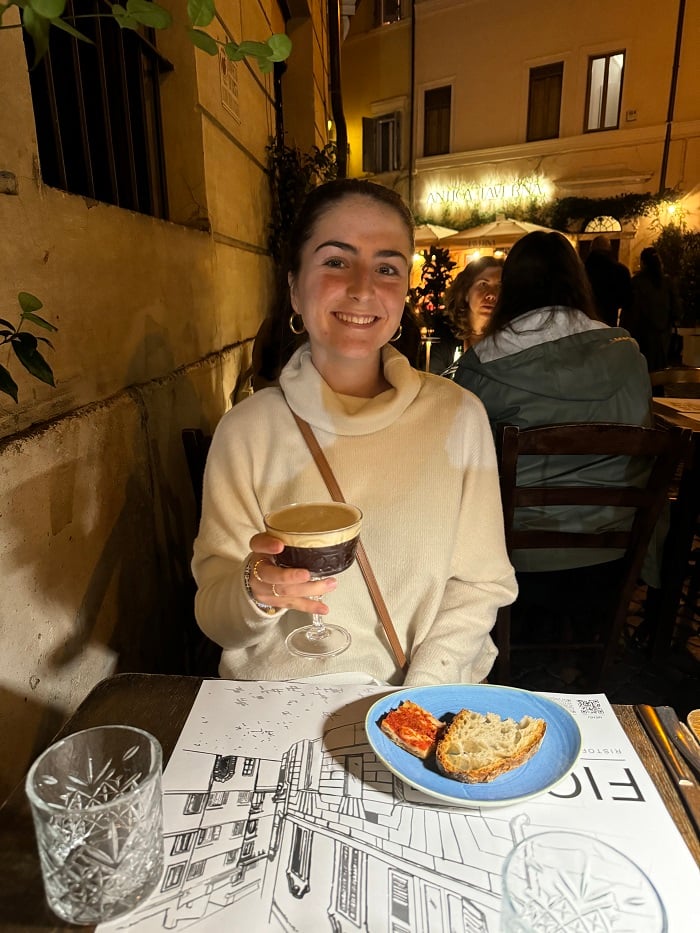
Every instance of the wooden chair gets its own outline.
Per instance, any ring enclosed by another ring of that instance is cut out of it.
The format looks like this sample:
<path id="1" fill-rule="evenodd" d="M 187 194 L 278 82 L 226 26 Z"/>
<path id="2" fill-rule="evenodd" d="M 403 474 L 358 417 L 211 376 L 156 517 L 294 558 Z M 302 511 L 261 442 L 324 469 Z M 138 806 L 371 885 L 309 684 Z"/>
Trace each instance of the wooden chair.
<path id="1" fill-rule="evenodd" d="M 183 446 L 190 476 L 195 499 L 197 522 L 201 517 L 201 511 L 204 470 L 212 436 L 206 435 L 200 428 L 185 428 L 181 433 Z"/>
<path id="2" fill-rule="evenodd" d="M 551 424 L 524 430 L 512 425 L 503 426 L 498 439 L 500 483 L 503 503 L 506 543 L 509 554 L 522 549 L 603 548 L 623 551 L 619 584 L 607 612 L 607 618 L 599 620 L 601 635 L 593 640 L 568 643 L 563 641 L 547 644 L 511 644 L 511 606 L 499 610 L 494 633 L 499 652 L 494 671 L 496 681 L 505 684 L 511 683 L 511 651 L 518 650 L 544 651 L 554 649 L 595 652 L 599 661 L 593 689 L 599 689 L 614 657 L 631 599 L 654 527 L 666 499 L 669 484 L 690 440 L 690 432 L 678 429 L 669 430 L 605 423 Z M 518 486 L 517 479 L 519 457 L 532 456 L 598 456 L 643 458 L 643 470 L 649 469 L 646 483 L 642 488 L 631 486 Z M 519 529 L 514 526 L 517 508 L 528 507 L 569 506 L 628 507 L 633 518 L 627 531 L 603 531 L 599 533 Z"/>
<path id="3" fill-rule="evenodd" d="M 199 676 L 217 676 L 218 661 L 221 653 L 221 648 L 205 636 L 195 622 L 193 606 L 196 586 L 190 574 L 188 600 L 191 612 L 185 635 L 185 661 L 187 674 Z M 181 436 L 195 500 L 197 523 L 201 517 L 202 494 L 205 463 L 211 442 L 211 437 L 198 428 L 187 428 L 182 430 Z"/>
<path id="4" fill-rule="evenodd" d="M 651 371 L 649 375 L 654 396 L 685 397 L 700 397 L 700 367 L 669 367 L 662 370 Z"/>

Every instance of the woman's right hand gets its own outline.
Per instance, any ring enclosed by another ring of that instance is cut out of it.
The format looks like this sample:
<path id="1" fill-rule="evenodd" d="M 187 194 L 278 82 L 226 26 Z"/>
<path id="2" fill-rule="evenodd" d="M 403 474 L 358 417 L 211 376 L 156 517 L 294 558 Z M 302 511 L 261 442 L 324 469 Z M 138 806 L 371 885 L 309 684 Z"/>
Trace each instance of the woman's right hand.
<path id="1" fill-rule="evenodd" d="M 320 601 L 325 594 L 333 591 L 337 585 L 337 580 L 333 577 L 312 581 L 310 572 L 302 568 L 278 568 L 273 562 L 274 556 L 282 552 L 284 545 L 282 541 L 266 533 L 260 533 L 253 536 L 250 541 L 251 554 L 249 558 L 250 570 L 249 586 L 255 600 L 260 603 L 282 610 L 292 609 L 312 614 L 328 614 L 328 607 Z"/>

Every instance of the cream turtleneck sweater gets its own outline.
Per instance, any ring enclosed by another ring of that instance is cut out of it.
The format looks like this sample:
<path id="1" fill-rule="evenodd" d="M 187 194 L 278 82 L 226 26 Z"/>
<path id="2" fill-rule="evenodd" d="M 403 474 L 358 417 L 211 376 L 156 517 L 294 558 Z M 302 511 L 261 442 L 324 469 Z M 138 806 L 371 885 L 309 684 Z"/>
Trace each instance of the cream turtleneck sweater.
<path id="1" fill-rule="evenodd" d="M 281 373 L 280 388 L 262 389 L 224 415 L 215 432 L 205 472 L 202 517 L 192 565 L 197 584 L 196 615 L 201 629 L 222 647 L 220 676 L 239 679 L 290 680 L 316 675 L 360 671 L 395 685 L 402 680 L 357 564 L 339 576 L 337 589 L 327 596 L 328 621 L 336 620 L 350 631 L 353 642 L 347 652 L 331 658 L 307 660 L 290 654 L 283 643 L 289 631 L 311 621 L 309 615 L 291 610 L 267 617 L 247 598 L 242 577 L 252 535 L 263 530 L 263 514 L 290 502 L 328 500 L 330 495 L 287 406 L 310 423 L 345 496 L 364 513 L 361 536 L 398 635 L 411 663 L 405 685 L 481 681 L 490 671 L 496 651 L 489 635 L 498 608 L 514 600 L 518 588 L 505 549 L 495 453 L 488 419 L 478 399 L 444 378 L 418 372 L 393 347 L 383 349 L 384 374 L 391 388 L 373 399 L 351 398 L 335 394 L 313 366 L 308 345 L 298 350 Z"/>

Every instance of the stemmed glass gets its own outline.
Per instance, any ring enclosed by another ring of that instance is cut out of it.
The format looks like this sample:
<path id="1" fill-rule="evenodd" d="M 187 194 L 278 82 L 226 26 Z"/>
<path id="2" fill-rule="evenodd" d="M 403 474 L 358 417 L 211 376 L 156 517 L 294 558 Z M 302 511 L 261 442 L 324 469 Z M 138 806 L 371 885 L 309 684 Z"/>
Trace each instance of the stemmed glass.
<path id="1" fill-rule="evenodd" d="M 354 561 L 362 518 L 360 508 L 344 503 L 293 503 L 265 516 L 266 532 L 284 542 L 285 547 L 281 553 L 271 558 L 277 566 L 288 568 L 304 568 L 309 570 L 314 580 L 336 575 L 348 569 Z M 302 657 L 321 658 L 339 654 L 349 647 L 351 640 L 349 632 L 339 625 L 325 623 L 321 615 L 314 613 L 311 624 L 299 628 L 287 635 L 286 644 L 290 652 Z"/>

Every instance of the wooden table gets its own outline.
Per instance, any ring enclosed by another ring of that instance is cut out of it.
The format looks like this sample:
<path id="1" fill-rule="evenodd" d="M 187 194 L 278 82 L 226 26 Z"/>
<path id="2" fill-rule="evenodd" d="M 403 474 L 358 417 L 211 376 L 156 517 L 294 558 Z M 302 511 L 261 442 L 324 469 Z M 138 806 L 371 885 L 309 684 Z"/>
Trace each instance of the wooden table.
<path id="1" fill-rule="evenodd" d="M 62 736 L 83 729 L 106 724 L 129 724 L 150 732 L 158 738 L 163 748 L 164 763 L 169 760 L 202 681 L 196 677 L 137 674 L 123 674 L 103 680 L 94 688 L 58 735 Z M 0 810 L 0 929 L 5 933 L 13 931 L 50 931 L 76 928 L 58 919 L 49 909 L 45 901 L 30 811 L 22 785 L 18 786 Z M 663 764 L 639 723 L 631 706 L 614 706 L 615 712 L 656 786 L 691 853 L 700 865 L 700 840 L 696 834 Z"/>
<path id="2" fill-rule="evenodd" d="M 700 512 L 700 412 L 685 412 L 678 410 L 685 403 L 690 403 L 690 407 L 700 407 L 700 399 L 662 398 L 653 398 L 653 409 L 656 422 L 662 426 L 686 428 L 692 432 L 692 442 L 689 456 L 683 468 L 677 499 L 672 503 L 671 524 L 665 548 L 661 573 L 662 583 L 655 614 L 652 655 L 655 661 L 660 661 L 670 650 L 685 577 Z"/>

